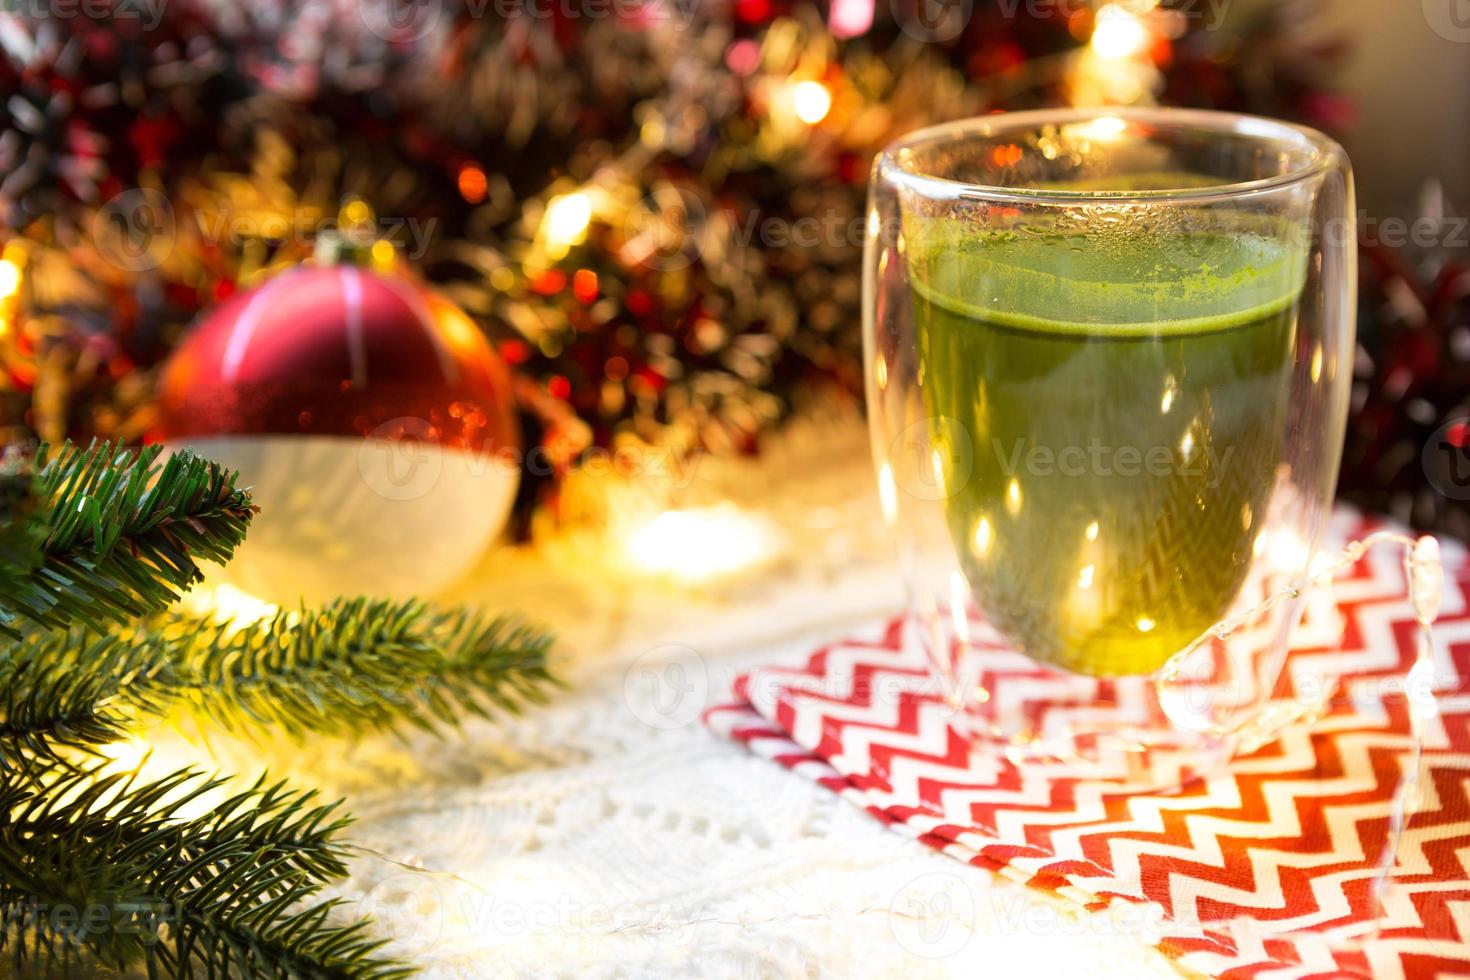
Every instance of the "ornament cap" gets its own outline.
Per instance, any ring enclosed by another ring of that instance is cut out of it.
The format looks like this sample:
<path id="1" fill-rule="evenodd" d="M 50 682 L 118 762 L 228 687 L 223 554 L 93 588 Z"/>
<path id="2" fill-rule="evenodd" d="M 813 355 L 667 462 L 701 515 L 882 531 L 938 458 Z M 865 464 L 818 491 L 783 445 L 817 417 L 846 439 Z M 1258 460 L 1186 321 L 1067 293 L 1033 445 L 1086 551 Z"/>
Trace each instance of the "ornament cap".
<path id="1" fill-rule="evenodd" d="M 397 262 L 397 249 L 390 240 L 352 233 L 346 234 L 336 231 L 324 231 L 317 236 L 314 246 L 313 257 L 315 264 L 322 266 L 351 265 L 383 271 L 391 270 Z"/>
<path id="2" fill-rule="evenodd" d="M 337 215 L 336 226 L 319 232 L 314 243 L 314 261 L 321 266 L 353 265 L 385 272 L 392 270 L 397 263 L 397 249 L 393 242 L 377 233 L 376 215 L 368 204 L 360 199 L 350 198 L 344 202 Z"/>

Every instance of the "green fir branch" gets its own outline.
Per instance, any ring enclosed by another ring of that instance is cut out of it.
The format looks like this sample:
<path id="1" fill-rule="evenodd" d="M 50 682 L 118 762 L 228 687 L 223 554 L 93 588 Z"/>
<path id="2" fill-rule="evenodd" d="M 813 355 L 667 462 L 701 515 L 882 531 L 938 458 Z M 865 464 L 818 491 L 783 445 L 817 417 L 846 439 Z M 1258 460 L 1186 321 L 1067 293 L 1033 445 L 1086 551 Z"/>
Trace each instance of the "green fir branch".
<path id="1" fill-rule="evenodd" d="M 323 885 L 345 876 L 344 849 L 335 838 L 347 824 L 332 805 L 317 805 L 313 795 L 262 782 L 217 803 L 207 802 L 225 783 L 188 769 L 148 782 L 133 774 L 108 774 L 99 766 L 80 769 L 45 767 L 0 777 L 0 948 L 18 975 L 60 976 L 89 961 L 119 969 L 140 964 L 150 975 L 345 978 L 349 980 L 397 980 L 412 971 L 377 954 L 382 943 L 367 937 L 365 923 L 336 924 L 334 903 L 315 899 Z M 188 818 L 187 810 L 205 806 L 204 814 Z"/>
<path id="2" fill-rule="evenodd" d="M 514 713 L 543 699 L 554 679 L 547 667 L 549 636 L 516 620 L 433 610 L 418 602 L 339 600 L 318 609 L 281 614 L 241 628 L 165 611 L 180 590 L 200 579 L 198 560 L 228 560 L 254 512 L 232 475 L 195 456 L 67 446 L 29 458 L 7 452 L 0 462 L 0 962 L 21 976 L 94 975 L 99 968 L 157 976 L 227 976 L 398 980 L 412 971 L 383 957 L 365 922 L 342 922 L 336 902 L 320 900 L 322 886 L 345 876 L 342 816 L 309 794 L 262 782 L 222 800 L 225 782 L 188 769 L 155 780 L 111 771 L 105 748 L 146 720 L 183 708 L 227 729 L 279 728 L 291 736 L 343 735 L 407 725 L 437 732 L 466 714 Z"/>
<path id="3" fill-rule="evenodd" d="M 0 630 L 16 637 L 24 619 L 49 627 L 64 627 L 75 621 L 97 631 L 165 610 L 182 591 L 202 578 L 199 560 L 227 561 L 244 536 L 253 511 L 247 491 L 235 488 L 236 475 L 185 450 L 160 459 L 161 447 L 146 447 L 135 454 L 118 445 L 94 443 L 85 450 L 68 444 L 53 452 L 43 444 L 31 462 L 33 507 L 23 513 L 0 512 L 0 540 L 43 535 L 34 562 L 23 549 L 16 560 L 0 555 L 0 581 L 8 587 L 0 595 Z"/>
<path id="4" fill-rule="evenodd" d="M 489 618 L 463 611 L 436 611 L 419 602 L 353 599 L 295 613 L 282 612 L 244 627 L 218 623 L 205 616 L 165 615 L 128 630 L 97 637 L 81 627 L 66 631 L 27 630 L 20 641 L 0 645 L 0 770 L 22 766 L 28 758 L 59 762 L 96 756 L 98 747 L 121 738 L 144 717 L 160 717 L 178 709 L 237 734 L 276 729 L 298 740 L 309 735 L 348 736 L 410 725 L 433 733 L 456 724 L 463 715 L 518 714 L 526 705 L 542 703 L 556 679 L 548 668 L 549 634 L 510 617 Z"/>
<path id="5" fill-rule="evenodd" d="M 544 702 L 546 688 L 556 682 L 547 665 L 550 636 L 507 616 L 487 620 L 474 613 L 434 611 L 417 600 L 398 601 L 353 599 L 333 601 L 320 609 L 278 614 L 242 629 L 213 625 L 201 618 L 171 617 L 155 625 L 142 641 L 165 644 L 184 677 L 183 696 L 200 716 L 231 730 L 272 727 L 298 738 L 308 735 L 344 735 L 408 725 L 431 731 L 454 725 L 464 712 L 489 717 L 496 709 L 515 715 L 527 704 Z"/>

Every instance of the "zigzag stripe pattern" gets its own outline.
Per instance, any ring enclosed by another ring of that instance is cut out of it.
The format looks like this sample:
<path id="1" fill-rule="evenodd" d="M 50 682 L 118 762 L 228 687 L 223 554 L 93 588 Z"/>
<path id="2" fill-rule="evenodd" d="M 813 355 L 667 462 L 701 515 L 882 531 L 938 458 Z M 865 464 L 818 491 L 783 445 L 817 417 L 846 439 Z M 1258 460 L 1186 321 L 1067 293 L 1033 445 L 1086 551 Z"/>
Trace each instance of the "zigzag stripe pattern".
<path id="1" fill-rule="evenodd" d="M 1275 741 L 1168 795 L 1126 794 L 1061 768 L 1016 766 L 987 754 L 973 754 L 955 727 L 941 687 L 897 619 L 816 650 L 801 665 L 760 668 L 736 682 L 737 705 L 713 709 L 705 719 L 713 729 L 832 790 L 895 829 L 963 860 L 1095 910 L 1120 901 L 1160 908 L 1170 923 L 1157 945 L 1187 970 L 1223 977 L 1422 977 L 1470 974 L 1470 564 L 1462 547 L 1446 545 L 1444 602 L 1433 651 L 1439 711 L 1420 756 L 1420 803 L 1399 845 L 1390 888 L 1376 901 L 1372 890 L 1403 768 L 1413 749 L 1402 676 L 1414 659 L 1417 633 L 1400 560 L 1389 551 L 1370 552 L 1334 584 L 1331 599 L 1315 598 L 1293 640 L 1293 666 L 1318 666 L 1344 678 L 1342 692 L 1314 723 L 1288 726 Z M 1052 699 L 1068 688 L 1016 657 L 986 683 L 1013 685 L 1025 698 Z M 1365 535 L 1377 526 L 1342 508 L 1334 526 L 1343 537 Z"/>

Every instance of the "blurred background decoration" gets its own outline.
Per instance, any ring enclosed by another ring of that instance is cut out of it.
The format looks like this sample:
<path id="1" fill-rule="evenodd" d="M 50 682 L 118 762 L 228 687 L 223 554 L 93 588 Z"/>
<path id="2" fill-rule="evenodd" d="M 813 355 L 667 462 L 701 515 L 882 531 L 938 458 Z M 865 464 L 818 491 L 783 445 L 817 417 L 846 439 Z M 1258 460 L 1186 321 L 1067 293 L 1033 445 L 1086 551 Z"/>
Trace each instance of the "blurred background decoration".
<path id="1" fill-rule="evenodd" d="M 432 283 L 483 327 L 511 371 L 527 441 L 550 465 L 527 469 L 517 507 L 519 529 L 598 516 L 600 494 L 578 467 L 593 449 L 746 454 L 793 412 L 861 404 L 859 295 L 862 204 L 870 156 L 893 136 L 940 119 L 1058 104 L 1166 104 L 1265 113 L 1341 134 L 1353 124 L 1354 103 L 1335 88 L 1346 50 L 1321 29 L 1322 2 L 1266 0 L 646 0 L 642 2 L 175 0 L 158 6 L 120 2 L 110 17 L 0 13 L 0 389 L 4 440 L 148 436 L 159 366 L 200 312 L 310 258 L 323 231 L 364 236 L 374 264 Z M 1428 528 L 1470 536 L 1466 503 L 1434 488 L 1420 454 L 1441 428 L 1462 441 L 1470 339 L 1470 277 L 1462 255 L 1375 247 L 1365 250 L 1359 380 L 1343 484 L 1348 496 Z"/>

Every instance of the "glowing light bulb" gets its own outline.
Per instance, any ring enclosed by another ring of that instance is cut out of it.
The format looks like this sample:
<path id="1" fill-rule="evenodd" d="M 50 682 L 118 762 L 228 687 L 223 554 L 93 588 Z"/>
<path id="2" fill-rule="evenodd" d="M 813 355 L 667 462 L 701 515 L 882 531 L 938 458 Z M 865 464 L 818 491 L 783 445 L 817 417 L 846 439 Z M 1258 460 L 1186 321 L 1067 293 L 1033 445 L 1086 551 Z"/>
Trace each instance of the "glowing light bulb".
<path id="1" fill-rule="evenodd" d="M 833 0 L 830 6 L 829 27 L 834 36 L 840 39 L 856 37 L 866 33 L 871 28 L 874 18 L 874 0 Z"/>
<path id="2" fill-rule="evenodd" d="M 364 201 L 359 199 L 348 202 L 339 212 L 339 222 L 345 229 L 360 229 L 373 223 L 374 215 L 370 206 Z"/>
<path id="3" fill-rule="evenodd" d="M 982 557 L 987 554 L 993 539 L 993 531 L 989 519 L 985 517 L 981 517 L 976 524 L 973 535 L 973 541 L 975 553 Z"/>
<path id="4" fill-rule="evenodd" d="M 1090 522 L 1085 531 L 1085 536 L 1088 541 L 1096 541 L 1099 533 L 1099 522 L 1094 520 Z"/>
<path id="5" fill-rule="evenodd" d="M 1095 564 L 1088 564 L 1081 569 L 1078 579 L 1078 588 L 1083 590 L 1090 589 L 1093 584 L 1095 573 Z"/>
<path id="6" fill-rule="evenodd" d="M 592 217 L 592 202 L 586 193 L 578 191 L 552 198 L 547 205 L 543 221 L 544 236 L 549 250 L 558 256 L 564 255 L 570 245 L 579 243 L 585 235 Z"/>
<path id="7" fill-rule="evenodd" d="M 1269 533 L 1264 531 L 1258 540 L 1264 540 L 1263 550 L 1267 552 L 1273 567 L 1293 574 L 1299 574 L 1301 570 L 1305 569 L 1312 557 L 1312 551 L 1307 541 L 1293 530 L 1288 528 L 1281 528 Z"/>
<path id="8" fill-rule="evenodd" d="M 943 461 L 943 457 L 938 448 L 933 448 L 931 452 L 931 467 L 937 490 L 942 495 L 947 495 Z"/>
<path id="9" fill-rule="evenodd" d="M 99 746 L 97 751 L 106 761 L 98 775 L 104 777 L 137 775 L 144 780 L 156 780 L 198 764 L 201 760 L 186 744 L 171 738 L 147 740 L 132 734 L 121 740 Z M 201 818 L 223 804 L 233 795 L 232 780 L 212 788 L 194 787 L 198 792 L 191 792 L 169 809 L 171 816 L 181 820 Z"/>
<path id="10" fill-rule="evenodd" d="M 891 525 L 896 521 L 898 514 L 898 504 L 896 483 L 892 467 L 887 461 L 880 465 L 878 476 L 880 503 L 885 522 Z"/>
<path id="11" fill-rule="evenodd" d="M 273 616 L 280 612 L 280 607 L 225 582 L 211 586 L 197 588 L 186 594 L 183 601 L 185 608 L 199 615 L 208 616 L 217 623 L 227 626 L 232 632 Z"/>
<path id="12" fill-rule="evenodd" d="M 1090 44 L 1093 51 L 1100 57 L 1108 59 L 1123 59 L 1136 56 L 1147 48 L 1151 39 L 1149 31 L 1140 18 L 1117 4 L 1108 4 L 1098 11 Z"/>
<path id="13" fill-rule="evenodd" d="M 777 549 L 775 532 L 768 522 L 746 513 L 732 504 L 714 507 L 666 511 L 631 533 L 625 543 L 625 554 L 635 567 L 647 573 L 665 575 L 689 582 L 704 581 L 752 567 L 770 558 Z"/>
<path id="14" fill-rule="evenodd" d="M 380 270 L 390 270 L 396 263 L 396 251 L 392 243 L 384 238 L 372 243 L 370 250 L 370 256 L 374 267 Z"/>
<path id="15" fill-rule="evenodd" d="M 1146 633 L 1154 629 L 1156 624 L 1154 620 L 1146 616 L 1138 618 L 1136 625 L 1139 631 Z"/>
<path id="16" fill-rule="evenodd" d="M 471 204 L 478 204 L 486 198 L 488 191 L 488 181 L 485 172 L 478 164 L 468 163 L 461 168 L 458 175 L 457 185 L 460 192 L 465 201 Z"/>
<path id="17" fill-rule="evenodd" d="M 825 118 L 831 109 L 832 97 L 826 87 L 819 82 L 809 80 L 801 82 L 794 86 L 791 97 L 794 111 L 800 121 L 812 126 Z"/>
<path id="18" fill-rule="evenodd" d="M 1012 478 L 1008 485 L 1006 502 L 1008 511 L 1013 514 L 1017 513 L 1021 509 L 1023 498 L 1021 487 L 1018 479 Z"/>
<path id="19" fill-rule="evenodd" d="M 1431 536 L 1424 536 L 1417 539 L 1412 549 L 1410 557 L 1411 583 L 1411 597 L 1420 623 L 1427 626 L 1437 619 L 1441 609 L 1444 573 L 1439 542 Z"/>
<path id="20" fill-rule="evenodd" d="M 969 643 L 970 639 L 967 606 L 969 591 L 968 584 L 962 573 L 956 570 L 951 573 L 950 582 L 951 587 L 950 612 L 955 634 L 961 643 Z"/>
<path id="21" fill-rule="evenodd" d="M 21 270 L 18 263 L 8 258 L 0 259 L 0 299 L 7 299 L 15 295 L 19 290 L 21 283 Z"/>
<path id="22" fill-rule="evenodd" d="M 100 746 L 99 753 L 108 760 L 107 768 L 116 773 L 130 773 L 139 770 L 149 758 L 150 752 L 149 744 L 138 736 L 128 736 L 123 739 Z"/>
<path id="23" fill-rule="evenodd" d="M 1115 140 L 1127 130 L 1127 122 L 1119 116 L 1103 116 L 1088 121 L 1071 128 L 1069 135 L 1079 138 L 1104 143 Z"/>

